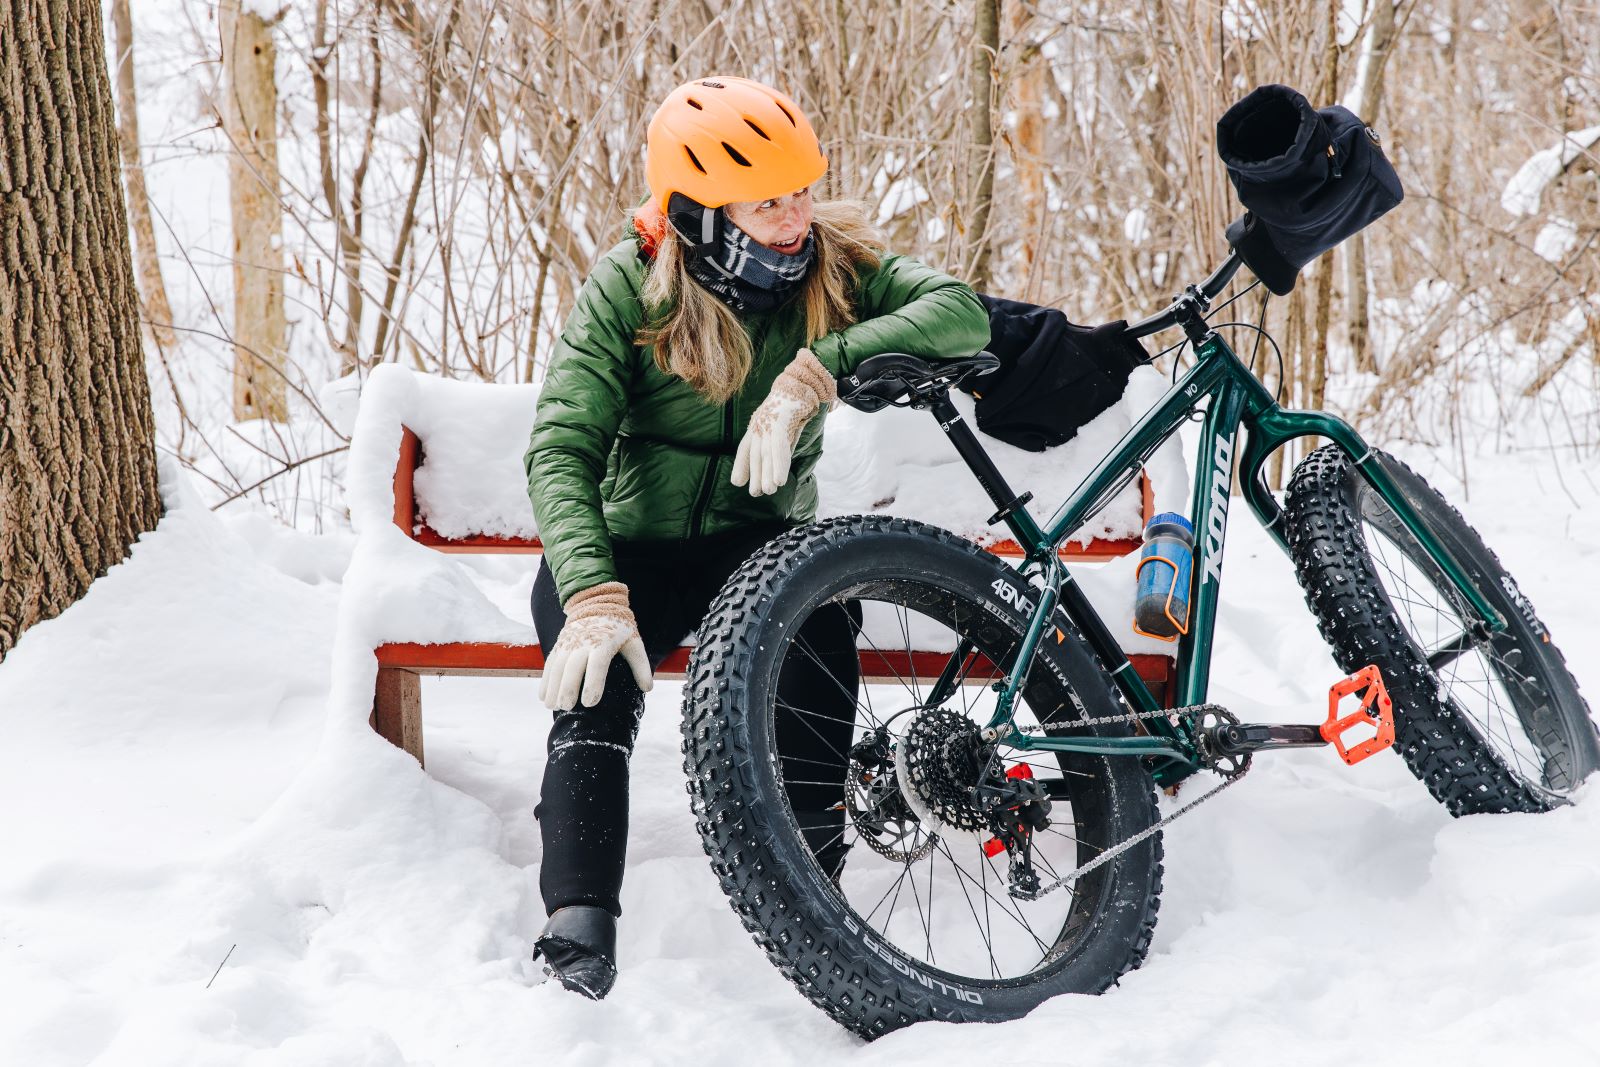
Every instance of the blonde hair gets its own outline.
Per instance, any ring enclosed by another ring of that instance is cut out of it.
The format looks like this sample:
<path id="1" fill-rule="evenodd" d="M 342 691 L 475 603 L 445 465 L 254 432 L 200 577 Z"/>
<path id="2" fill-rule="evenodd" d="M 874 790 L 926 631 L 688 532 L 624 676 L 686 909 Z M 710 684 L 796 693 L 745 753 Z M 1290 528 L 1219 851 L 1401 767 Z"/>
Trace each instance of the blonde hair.
<path id="1" fill-rule="evenodd" d="M 724 403 L 741 389 L 754 360 L 749 336 L 737 313 L 688 274 L 683 246 L 671 225 L 664 225 L 642 293 L 646 309 L 646 324 L 635 338 L 637 344 L 654 346 L 654 361 L 662 371 L 680 377 L 709 402 Z M 819 202 L 814 206 L 812 228 L 816 258 L 792 304 L 804 312 L 806 344 L 855 321 L 854 290 L 857 268 L 874 268 L 880 263 L 884 239 L 859 200 Z"/>

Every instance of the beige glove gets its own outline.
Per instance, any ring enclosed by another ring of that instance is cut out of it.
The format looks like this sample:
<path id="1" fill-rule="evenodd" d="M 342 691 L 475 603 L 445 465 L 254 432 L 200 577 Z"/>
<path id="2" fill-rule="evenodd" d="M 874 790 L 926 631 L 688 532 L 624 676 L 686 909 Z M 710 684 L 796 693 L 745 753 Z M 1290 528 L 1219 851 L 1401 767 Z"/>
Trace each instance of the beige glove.
<path id="1" fill-rule="evenodd" d="M 553 711 L 571 710 L 579 701 L 587 707 L 599 703 L 611 662 L 620 650 L 642 692 L 652 689 L 652 671 L 630 606 L 627 586 L 620 582 L 606 582 L 573 594 L 565 604 L 566 622 L 552 650 L 546 656 L 540 699 Z"/>
<path id="2" fill-rule="evenodd" d="M 770 495 L 788 480 L 794 447 L 800 433 L 824 402 L 831 405 L 837 399 L 837 387 L 833 377 L 809 349 L 801 348 L 789 365 L 776 379 L 768 395 L 755 412 L 738 446 L 731 475 L 732 484 L 739 487 L 748 483 L 751 496 Z"/>

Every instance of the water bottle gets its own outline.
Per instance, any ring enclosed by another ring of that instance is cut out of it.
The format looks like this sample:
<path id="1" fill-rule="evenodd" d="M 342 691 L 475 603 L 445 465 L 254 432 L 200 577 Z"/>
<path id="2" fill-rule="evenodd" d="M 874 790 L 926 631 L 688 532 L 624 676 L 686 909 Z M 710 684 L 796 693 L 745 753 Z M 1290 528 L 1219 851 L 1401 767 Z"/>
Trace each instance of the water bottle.
<path id="1" fill-rule="evenodd" d="M 1144 531 L 1141 559 L 1136 572 L 1137 585 L 1133 629 L 1142 635 L 1170 641 L 1187 632 L 1194 547 L 1193 527 L 1189 519 L 1179 513 L 1167 512 L 1154 515 Z"/>

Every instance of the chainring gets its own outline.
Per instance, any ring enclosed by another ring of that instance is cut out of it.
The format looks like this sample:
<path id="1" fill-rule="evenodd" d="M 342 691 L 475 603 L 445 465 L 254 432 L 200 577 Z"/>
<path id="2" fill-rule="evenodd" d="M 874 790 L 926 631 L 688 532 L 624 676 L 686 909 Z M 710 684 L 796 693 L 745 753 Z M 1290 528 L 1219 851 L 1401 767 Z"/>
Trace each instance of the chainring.
<path id="1" fill-rule="evenodd" d="M 1239 725 L 1241 721 L 1236 715 L 1219 705 L 1208 704 L 1199 706 L 1194 722 L 1201 764 L 1224 779 L 1231 780 L 1242 776 L 1250 769 L 1252 752 L 1230 753 L 1220 751 L 1211 740 L 1216 729 L 1224 724 Z"/>

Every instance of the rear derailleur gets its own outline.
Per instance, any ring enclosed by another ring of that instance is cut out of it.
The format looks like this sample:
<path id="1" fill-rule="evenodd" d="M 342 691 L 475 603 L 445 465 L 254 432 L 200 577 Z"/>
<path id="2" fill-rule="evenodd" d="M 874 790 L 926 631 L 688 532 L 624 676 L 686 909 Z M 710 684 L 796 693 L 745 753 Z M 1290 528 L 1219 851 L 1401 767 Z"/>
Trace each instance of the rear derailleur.
<path id="1" fill-rule="evenodd" d="M 1034 834 L 1050 827 L 1051 801 L 1044 784 L 1034 779 L 1027 764 L 1018 764 L 1007 771 L 1005 777 L 996 783 L 981 782 L 975 789 L 980 807 L 984 810 L 991 835 L 981 846 L 986 857 L 995 857 L 1003 850 L 1009 858 L 1008 894 L 1017 900 L 1034 900 L 1040 895 L 1042 880 L 1032 864 Z M 990 766 L 998 766 L 998 760 L 993 760 Z"/>

